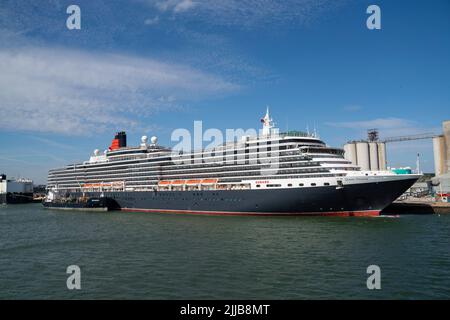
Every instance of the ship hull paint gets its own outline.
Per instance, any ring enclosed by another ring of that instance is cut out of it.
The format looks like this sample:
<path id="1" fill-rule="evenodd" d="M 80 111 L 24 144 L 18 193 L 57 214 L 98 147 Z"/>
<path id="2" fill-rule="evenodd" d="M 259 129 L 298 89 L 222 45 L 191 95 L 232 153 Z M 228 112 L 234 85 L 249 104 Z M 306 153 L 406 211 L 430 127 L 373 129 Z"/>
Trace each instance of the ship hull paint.
<path id="1" fill-rule="evenodd" d="M 96 211 L 103 212 L 109 210 L 109 206 L 111 201 L 107 198 L 96 198 L 94 199 L 90 199 L 86 202 L 48 202 L 44 201 L 43 204 L 44 208 L 48 209 L 61 210 L 67 210 L 90 211 Z"/>
<path id="2" fill-rule="evenodd" d="M 418 178 L 413 177 L 389 181 L 346 185 L 341 189 L 331 186 L 293 188 L 281 188 L 254 190 L 163 191 L 141 191 L 103 192 L 104 196 L 112 200 L 116 205 L 112 208 L 126 211 L 221 215 L 321 215 L 366 216 L 378 215 L 380 211 L 390 204 L 412 185 Z M 93 196 L 99 196 L 98 192 L 89 194 Z"/>
<path id="3" fill-rule="evenodd" d="M 284 212 L 241 212 L 219 211 L 204 211 L 182 210 L 153 209 L 125 208 L 121 208 L 120 211 L 131 212 L 136 212 L 159 213 L 180 214 L 203 215 L 210 215 L 215 216 L 215 215 L 238 216 L 331 216 L 354 217 L 370 217 L 379 216 L 380 212 L 379 210 L 355 211 L 347 211 L 325 212 L 292 212 L 288 213 Z"/>
<path id="4" fill-rule="evenodd" d="M 87 212 L 85 211 L 94 212 L 107 212 L 108 210 L 108 208 L 95 208 L 85 207 L 81 207 L 69 206 L 71 207 L 63 206 L 44 206 L 44 208 L 51 210 L 55 210 L 74 211 L 80 211 Z"/>

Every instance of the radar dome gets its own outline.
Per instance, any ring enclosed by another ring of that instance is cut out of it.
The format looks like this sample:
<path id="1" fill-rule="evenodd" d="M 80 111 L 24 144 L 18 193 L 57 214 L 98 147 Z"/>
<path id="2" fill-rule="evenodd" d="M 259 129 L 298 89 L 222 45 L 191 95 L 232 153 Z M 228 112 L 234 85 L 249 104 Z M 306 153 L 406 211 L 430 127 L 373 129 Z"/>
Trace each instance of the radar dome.
<path id="1" fill-rule="evenodd" d="M 94 151 L 94 155 L 97 156 L 99 155 L 99 149 L 95 149 Z"/>
<path id="2" fill-rule="evenodd" d="M 152 144 L 156 144 L 158 139 L 156 136 L 152 136 L 151 138 L 151 142 Z"/>
<path id="3" fill-rule="evenodd" d="M 141 142 L 145 144 L 146 142 L 147 144 L 148 139 L 149 138 L 145 135 L 141 137 Z"/>

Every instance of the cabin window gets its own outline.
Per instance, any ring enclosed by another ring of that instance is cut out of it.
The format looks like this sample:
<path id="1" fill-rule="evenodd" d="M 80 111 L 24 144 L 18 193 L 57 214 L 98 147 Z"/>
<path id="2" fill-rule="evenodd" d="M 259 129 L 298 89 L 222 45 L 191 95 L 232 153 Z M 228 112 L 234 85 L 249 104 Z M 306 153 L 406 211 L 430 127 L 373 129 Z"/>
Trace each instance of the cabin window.
<path id="1" fill-rule="evenodd" d="M 257 188 L 261 187 L 259 186 L 261 185 L 256 185 Z"/>
<path id="2" fill-rule="evenodd" d="M 311 186 L 316 186 L 316 183 L 311 183 Z"/>
<path id="3" fill-rule="evenodd" d="M 327 182 L 324 183 L 325 186 L 329 186 L 331 184 Z"/>
<path id="4" fill-rule="evenodd" d="M 267 187 L 281 187 L 281 184 L 267 184 Z"/>
<path id="5" fill-rule="evenodd" d="M 304 186 L 304 184 L 302 183 L 300 183 L 299 186 Z"/>
<path id="6" fill-rule="evenodd" d="M 292 184 L 288 184 L 288 187 L 292 187 Z"/>

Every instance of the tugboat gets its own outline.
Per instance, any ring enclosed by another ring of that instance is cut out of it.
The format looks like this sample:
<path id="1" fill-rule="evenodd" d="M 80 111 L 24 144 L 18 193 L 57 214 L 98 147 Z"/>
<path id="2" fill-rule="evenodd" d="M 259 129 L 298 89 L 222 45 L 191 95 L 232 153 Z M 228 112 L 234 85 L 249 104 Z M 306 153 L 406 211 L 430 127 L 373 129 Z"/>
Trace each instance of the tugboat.
<path id="1" fill-rule="evenodd" d="M 51 190 L 43 202 L 43 207 L 48 209 L 65 210 L 92 211 L 101 212 L 105 212 L 113 208 L 111 200 L 107 198 L 102 195 L 99 197 L 90 197 L 83 195 L 79 197 L 74 197 L 69 194 L 60 195 L 57 190 Z"/>

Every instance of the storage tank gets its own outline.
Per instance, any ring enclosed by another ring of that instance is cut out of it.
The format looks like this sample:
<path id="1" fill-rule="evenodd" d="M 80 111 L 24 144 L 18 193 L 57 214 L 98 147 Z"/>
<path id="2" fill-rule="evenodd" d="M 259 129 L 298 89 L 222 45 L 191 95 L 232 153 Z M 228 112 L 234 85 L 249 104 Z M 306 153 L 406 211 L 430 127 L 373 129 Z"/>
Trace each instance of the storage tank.
<path id="1" fill-rule="evenodd" d="M 379 170 L 378 150 L 378 146 L 376 142 L 369 142 L 369 146 L 370 164 L 370 170 L 376 171 Z"/>
<path id="2" fill-rule="evenodd" d="M 444 170 L 443 174 L 448 173 L 450 172 L 450 120 L 448 120 L 443 122 L 443 126 L 444 144 L 444 157 L 445 155 L 444 162 Z"/>
<path id="3" fill-rule="evenodd" d="M 345 144 L 343 148 L 344 150 L 344 157 L 346 160 L 350 160 L 350 150 L 349 152 L 350 147 L 348 143 L 346 144 Z"/>
<path id="4" fill-rule="evenodd" d="M 356 144 L 354 143 L 348 143 L 344 145 L 345 157 L 345 159 L 350 160 L 353 165 L 357 165 L 357 157 Z"/>
<path id="5" fill-rule="evenodd" d="M 444 136 L 437 136 L 433 137 L 433 144 L 434 160 L 435 172 L 435 176 L 437 176 L 441 175 L 445 173 L 445 156 L 446 158 L 445 149 L 445 145 Z"/>
<path id="6" fill-rule="evenodd" d="M 357 162 L 358 166 L 360 166 L 362 170 L 370 170 L 370 161 L 369 146 L 368 142 L 357 142 L 356 145 Z"/>
<path id="7" fill-rule="evenodd" d="M 386 170 L 386 150 L 386 146 L 384 142 L 378 142 L 378 158 L 379 170 Z"/>

